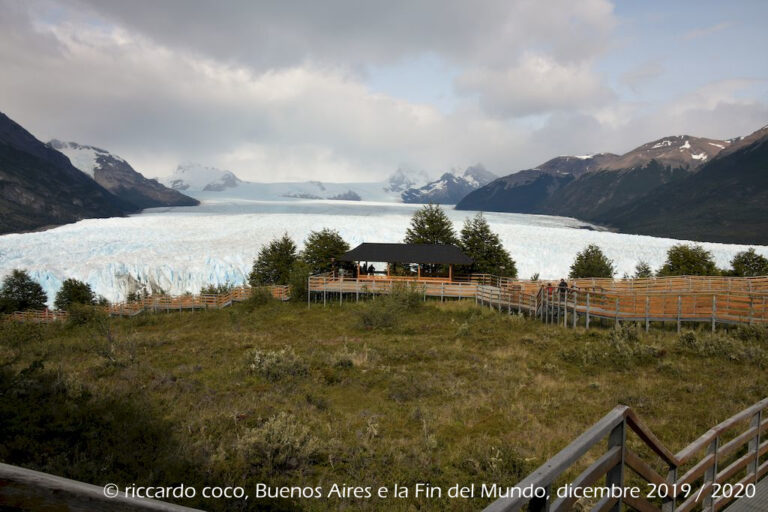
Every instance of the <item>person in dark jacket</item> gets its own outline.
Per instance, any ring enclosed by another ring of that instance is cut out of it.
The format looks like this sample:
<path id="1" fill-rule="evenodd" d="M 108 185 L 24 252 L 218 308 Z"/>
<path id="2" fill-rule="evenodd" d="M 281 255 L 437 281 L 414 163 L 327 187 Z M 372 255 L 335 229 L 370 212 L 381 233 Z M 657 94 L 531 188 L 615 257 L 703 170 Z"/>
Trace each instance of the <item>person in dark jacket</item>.
<path id="1" fill-rule="evenodd" d="M 568 286 L 567 282 L 563 279 L 562 278 L 560 282 L 558 285 L 559 292 L 561 297 L 565 297 L 567 293 L 568 287 Z"/>

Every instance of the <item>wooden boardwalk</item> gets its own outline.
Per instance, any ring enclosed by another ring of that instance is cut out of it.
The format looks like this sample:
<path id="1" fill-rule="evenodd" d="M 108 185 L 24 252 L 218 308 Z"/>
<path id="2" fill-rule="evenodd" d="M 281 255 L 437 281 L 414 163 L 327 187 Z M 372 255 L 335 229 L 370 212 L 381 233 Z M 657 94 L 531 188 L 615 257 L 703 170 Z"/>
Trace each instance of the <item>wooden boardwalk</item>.
<path id="1" fill-rule="evenodd" d="M 515 485 L 515 489 L 542 489 L 541 498 L 524 497 L 520 492 L 511 492 L 510 496 L 498 499 L 486 508 L 484 512 L 516 512 L 527 504 L 529 512 L 559 512 L 573 510 L 577 500 L 573 496 L 552 497 L 554 487 L 562 488 L 566 483 L 576 488 L 603 488 L 636 486 L 638 481 L 648 485 L 640 496 L 605 496 L 592 507 L 592 511 L 685 512 L 700 510 L 714 512 L 721 510 L 736 511 L 768 510 L 764 506 L 768 492 L 765 476 L 768 472 L 768 442 L 764 439 L 768 427 L 768 397 L 713 427 L 684 449 L 674 455 L 628 406 L 618 406 L 536 470 Z M 603 452 L 571 482 L 563 482 L 562 477 L 588 453 L 604 443 Z M 758 484 L 755 497 L 734 499 L 733 489 Z M 647 496 L 651 485 L 658 489 L 653 498 Z M 720 485 L 718 496 L 712 492 Z M 626 441 L 632 435 L 634 443 Z M 645 450 L 637 450 L 639 444 Z"/>
<path id="2" fill-rule="evenodd" d="M 755 496 L 750 498 L 742 498 L 733 503 L 734 504 L 727 508 L 728 512 L 764 512 L 768 511 L 768 479 L 764 479 L 757 483 L 757 491 Z"/>
<path id="3" fill-rule="evenodd" d="M 404 287 L 427 298 L 452 299 L 472 299 L 481 304 L 508 313 L 523 313 L 540 319 L 546 323 L 557 323 L 566 326 L 583 325 L 587 327 L 595 320 L 643 322 L 648 329 L 652 322 L 674 322 L 679 330 L 684 323 L 706 323 L 715 328 L 719 324 L 768 324 L 768 278 L 701 277 L 697 276 L 639 279 L 582 279 L 570 280 L 568 289 L 560 290 L 556 286 L 537 281 L 518 280 L 483 274 L 475 274 L 452 279 L 404 277 L 364 276 L 359 279 L 328 274 L 321 274 L 308 278 L 309 301 L 321 301 L 325 304 L 335 301 L 356 300 L 372 295 L 388 293 L 399 287 Z"/>
<path id="4" fill-rule="evenodd" d="M 174 312 L 188 310 L 222 309 L 230 306 L 235 303 L 249 300 L 254 290 L 249 287 L 237 287 L 225 293 L 174 296 L 166 295 L 156 295 L 143 298 L 135 301 L 110 304 L 101 309 L 111 316 L 135 316 L 144 312 Z M 46 323 L 66 320 L 70 315 L 65 311 L 54 311 L 45 309 L 16 312 L 6 316 L 11 320 L 34 323 Z M 277 286 L 266 287 L 274 299 L 285 301 L 289 299 L 289 286 Z"/>

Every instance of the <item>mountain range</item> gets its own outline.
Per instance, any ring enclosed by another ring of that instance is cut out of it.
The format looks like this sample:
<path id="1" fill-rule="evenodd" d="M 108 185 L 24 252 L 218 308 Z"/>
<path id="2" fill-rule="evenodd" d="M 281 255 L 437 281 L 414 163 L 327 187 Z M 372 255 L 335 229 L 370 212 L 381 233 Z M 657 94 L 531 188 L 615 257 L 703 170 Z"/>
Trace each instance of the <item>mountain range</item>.
<path id="1" fill-rule="evenodd" d="M 196 200 L 179 194 L 143 177 L 122 160 L 96 148 L 55 141 L 46 145 L 4 114 L 0 112 L 0 234 L 35 230 L 73 222 L 88 218 L 104 218 L 135 213 L 148 206 L 168 206 L 182 203 L 198 204 Z M 76 167 L 66 155 L 54 147 L 58 145 L 71 153 L 82 169 Z"/>
<path id="2" fill-rule="evenodd" d="M 763 144 L 768 136 L 768 128 L 764 128 L 747 137 L 727 140 L 718 140 L 682 135 L 662 138 L 642 145 L 623 155 L 605 153 L 585 156 L 557 157 L 533 169 L 523 170 L 498 179 L 468 194 L 457 205 L 456 209 L 545 214 L 573 217 L 615 228 L 625 232 L 707 241 L 753 243 L 768 243 L 768 226 L 762 219 L 768 218 L 768 203 L 761 199 L 768 193 L 768 161 L 765 157 Z M 714 195 L 719 186 L 729 194 Z M 707 220 L 689 214 L 694 211 Z"/>
<path id="3" fill-rule="evenodd" d="M 430 181 L 423 171 L 411 171 L 400 168 L 383 182 L 345 183 L 322 182 L 318 181 L 262 183 L 243 181 L 230 171 L 193 163 L 181 164 L 170 177 L 158 179 L 161 183 L 173 189 L 186 192 L 201 198 L 224 197 L 258 200 L 303 199 L 317 200 L 324 199 L 336 200 L 419 203 L 455 204 L 470 192 L 494 180 L 497 176 L 484 169 L 480 164 L 467 168 L 463 174 L 445 173 L 437 180 Z M 207 194 L 211 192 L 222 194 Z"/>

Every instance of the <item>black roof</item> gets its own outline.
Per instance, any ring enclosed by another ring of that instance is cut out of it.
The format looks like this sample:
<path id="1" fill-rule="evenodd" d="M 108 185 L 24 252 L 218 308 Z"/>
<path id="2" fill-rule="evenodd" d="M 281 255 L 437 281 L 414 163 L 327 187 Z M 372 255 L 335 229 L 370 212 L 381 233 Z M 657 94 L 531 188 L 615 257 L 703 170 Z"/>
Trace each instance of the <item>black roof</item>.
<path id="1" fill-rule="evenodd" d="M 472 259 L 467 256 L 457 247 L 453 245 L 429 244 L 383 243 L 364 243 L 338 257 L 342 261 L 359 261 L 405 263 L 452 264 L 468 265 L 473 263 Z"/>

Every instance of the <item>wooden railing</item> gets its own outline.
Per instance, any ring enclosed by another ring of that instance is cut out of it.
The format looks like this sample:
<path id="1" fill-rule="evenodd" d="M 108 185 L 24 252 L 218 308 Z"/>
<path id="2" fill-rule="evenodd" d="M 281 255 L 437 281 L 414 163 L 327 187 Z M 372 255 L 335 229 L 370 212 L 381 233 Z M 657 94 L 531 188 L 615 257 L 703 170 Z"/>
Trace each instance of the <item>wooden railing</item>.
<path id="1" fill-rule="evenodd" d="M 768 323 L 768 278 L 745 278 L 688 276 L 629 280 L 593 279 L 576 279 L 569 282 L 569 288 L 559 289 L 556 282 L 547 286 L 541 281 L 529 281 L 484 274 L 457 276 L 452 280 L 403 276 L 362 276 L 358 278 L 325 273 L 311 276 L 308 281 L 309 293 L 321 297 L 324 304 L 334 300 L 343 302 L 345 295 L 356 300 L 368 294 L 390 293 L 396 286 L 406 286 L 428 297 L 452 298 L 474 298 L 476 302 L 501 311 L 525 313 L 539 318 L 547 323 L 575 326 L 580 322 L 588 328 L 593 319 L 607 319 L 614 322 L 630 321 L 644 322 L 647 330 L 651 322 L 676 322 L 679 331 L 683 323 L 711 323 L 713 330 L 717 324 L 751 324 Z"/>
<path id="2" fill-rule="evenodd" d="M 515 485 L 516 492 L 512 492 L 510 497 L 498 499 L 486 508 L 485 512 L 515 512 L 527 503 L 529 512 L 571 510 L 577 498 L 568 492 L 558 493 L 557 489 L 567 489 L 561 477 L 574 467 L 588 452 L 606 442 L 605 447 L 592 463 L 570 482 L 571 488 L 602 487 L 604 496 L 590 509 L 596 511 L 619 511 L 624 506 L 640 512 L 688 512 L 698 507 L 713 512 L 720 510 L 736 499 L 734 488 L 744 489 L 762 479 L 768 471 L 768 462 L 762 460 L 768 451 L 768 441 L 763 441 L 763 434 L 768 428 L 768 397 L 714 427 L 675 455 L 644 425 L 631 408 L 619 405 L 557 454 Z M 614 486 L 623 489 L 633 486 L 641 489 L 637 496 L 623 491 L 611 495 L 604 491 Z M 531 498 L 521 496 L 524 489 L 538 489 L 540 496 Z M 656 458 L 648 462 L 636 444 Z M 663 467 L 666 471 L 658 472 L 656 467 Z"/>
<path id="3" fill-rule="evenodd" d="M 675 322 L 679 331 L 683 322 L 709 323 L 714 331 L 717 324 L 768 324 L 768 293 L 762 292 L 747 293 L 739 291 L 735 292 L 673 291 L 669 292 L 649 291 L 623 292 L 619 291 L 601 292 L 579 289 L 542 288 L 537 295 L 537 303 L 541 305 L 535 313 L 546 323 L 560 323 L 566 326 L 575 324 L 581 317 L 588 328 L 593 318 L 608 319 L 615 322 L 631 321 L 644 323 L 647 330 L 651 322 Z"/>
<path id="4" fill-rule="evenodd" d="M 220 294 L 208 294 L 173 296 L 167 295 L 153 295 L 133 301 L 112 304 L 102 307 L 103 311 L 112 316 L 134 316 L 146 311 L 151 312 L 164 312 L 205 309 L 220 309 L 231 305 L 236 302 L 241 302 L 250 298 L 253 292 L 253 288 L 247 287 L 236 287 L 227 292 Z M 6 316 L 11 320 L 23 322 L 38 323 L 47 323 L 65 320 L 69 317 L 69 313 L 65 311 L 55 311 L 47 310 L 31 310 L 15 312 Z M 289 299 L 290 291 L 288 285 L 276 285 L 267 287 L 273 298 L 284 301 Z"/>
<path id="5" fill-rule="evenodd" d="M 103 511 L 130 512 L 201 512 L 195 509 L 155 500 L 130 497 L 123 492 L 116 491 L 115 497 L 105 497 L 105 488 L 49 474 L 0 463 L 0 508 L 4 511 Z"/>

